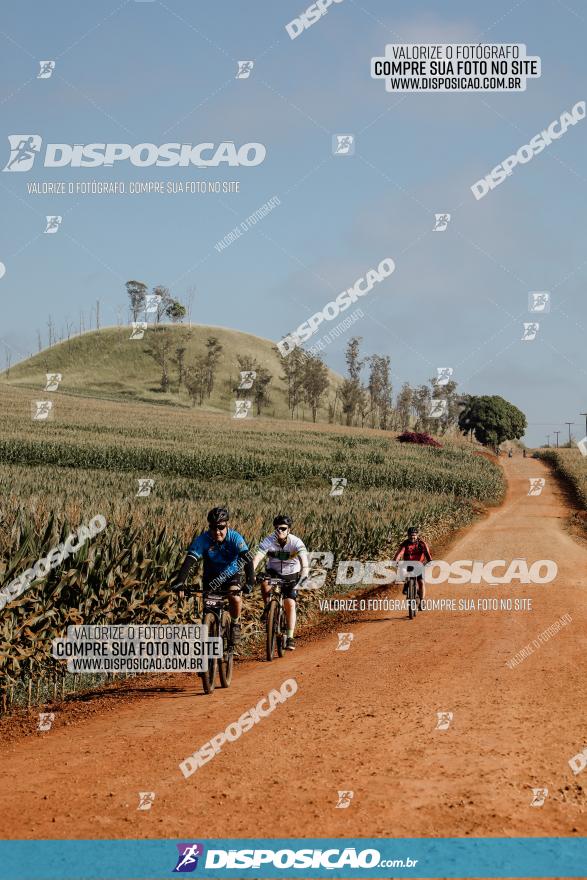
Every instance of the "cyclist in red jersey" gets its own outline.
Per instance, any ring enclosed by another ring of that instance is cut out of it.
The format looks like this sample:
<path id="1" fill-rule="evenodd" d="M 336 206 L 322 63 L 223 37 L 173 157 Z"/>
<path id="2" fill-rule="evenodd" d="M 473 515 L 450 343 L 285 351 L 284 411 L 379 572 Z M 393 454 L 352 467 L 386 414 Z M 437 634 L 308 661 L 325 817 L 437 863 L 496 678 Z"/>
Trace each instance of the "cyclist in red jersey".
<path id="1" fill-rule="evenodd" d="M 419 531 L 417 527 L 410 527 L 407 531 L 407 539 L 403 541 L 394 557 L 394 561 L 419 562 L 423 564 L 429 563 L 432 559 L 429 548 L 426 542 L 419 537 Z M 419 602 L 420 610 L 422 610 L 421 603 L 425 596 L 425 586 L 422 574 L 417 576 Z M 406 586 L 404 586 L 404 595 L 406 591 Z"/>

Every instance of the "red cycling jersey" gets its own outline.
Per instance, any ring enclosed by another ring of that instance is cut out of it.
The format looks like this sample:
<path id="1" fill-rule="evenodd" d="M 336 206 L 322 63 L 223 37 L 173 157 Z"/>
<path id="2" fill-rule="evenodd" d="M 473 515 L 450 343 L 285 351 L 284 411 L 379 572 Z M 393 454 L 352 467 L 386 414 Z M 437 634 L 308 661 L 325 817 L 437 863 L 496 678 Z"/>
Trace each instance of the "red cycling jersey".
<path id="1" fill-rule="evenodd" d="M 430 562 L 432 558 L 427 543 L 421 539 L 414 541 L 407 539 L 400 546 L 393 560 L 398 561 L 402 559 L 406 561 Z"/>

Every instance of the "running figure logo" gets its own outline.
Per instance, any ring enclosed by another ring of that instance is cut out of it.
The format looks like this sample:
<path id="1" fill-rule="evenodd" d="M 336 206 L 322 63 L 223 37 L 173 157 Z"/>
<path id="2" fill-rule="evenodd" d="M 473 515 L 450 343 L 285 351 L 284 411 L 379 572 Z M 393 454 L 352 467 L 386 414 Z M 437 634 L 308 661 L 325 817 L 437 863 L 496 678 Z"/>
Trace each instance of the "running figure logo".
<path id="1" fill-rule="evenodd" d="M 330 497 L 337 497 L 342 495 L 347 484 L 347 478 L 341 477 L 333 477 L 331 479 L 332 487 L 330 493 Z"/>
<path id="2" fill-rule="evenodd" d="M 147 322 L 140 322 L 132 321 L 132 329 L 131 336 L 128 338 L 132 340 L 134 339 L 137 340 L 143 339 L 144 333 L 148 326 Z"/>
<path id="3" fill-rule="evenodd" d="M 536 496 L 540 495 L 544 487 L 545 483 L 545 478 L 529 478 L 530 483 L 530 487 L 528 492 L 528 496 Z"/>
<path id="4" fill-rule="evenodd" d="M 437 719 L 436 730 L 446 730 L 448 729 L 453 718 L 453 712 L 449 711 L 437 711 Z"/>
<path id="5" fill-rule="evenodd" d="M 252 406 L 252 400 L 235 400 L 235 412 L 233 418 L 237 419 L 246 418 Z"/>
<path id="6" fill-rule="evenodd" d="M 341 809 L 348 808 L 355 793 L 351 790 L 349 791 L 338 791 L 338 801 L 335 807 Z"/>
<path id="7" fill-rule="evenodd" d="M 548 794 L 548 788 L 532 788 L 533 796 L 530 806 L 535 807 L 539 807 L 543 805 Z"/>
<path id="8" fill-rule="evenodd" d="M 53 392 L 58 390 L 59 385 L 62 380 L 62 373 L 46 373 L 46 383 L 45 390 Z"/>
<path id="9" fill-rule="evenodd" d="M 254 61 L 239 61 L 237 73 L 235 78 L 240 78 L 244 79 L 249 78 L 250 75 L 254 66 Z"/>
<path id="10" fill-rule="evenodd" d="M 452 367 L 437 367 L 437 385 L 444 386 L 448 384 L 452 377 L 454 370 Z"/>
<path id="11" fill-rule="evenodd" d="M 540 324 L 537 322 L 524 322 L 523 326 L 523 330 L 522 341 L 531 341 L 535 339 L 538 333 Z"/>
<path id="12" fill-rule="evenodd" d="M 139 792 L 139 804 L 137 810 L 145 811 L 150 810 L 155 798 L 155 792 Z"/>
<path id="13" fill-rule="evenodd" d="M 62 216 L 58 215 L 46 216 L 46 227 L 43 233 L 50 234 L 55 234 L 59 230 L 62 220 Z"/>
<path id="14" fill-rule="evenodd" d="M 50 418 L 52 414 L 53 401 L 34 401 L 32 405 L 33 409 L 32 416 L 33 420 L 46 420 Z"/>
<path id="15" fill-rule="evenodd" d="M 347 156 L 354 155 L 355 149 L 355 140 L 354 135 L 348 134 L 350 135 L 333 135 L 332 142 L 332 149 L 333 155 L 343 155 Z"/>
<path id="16" fill-rule="evenodd" d="M 446 415 L 448 410 L 448 401 L 445 399 L 436 399 L 429 402 L 429 409 L 428 416 L 431 418 L 440 418 Z"/>
<path id="17" fill-rule="evenodd" d="M 148 314 L 153 313 L 157 313 L 160 306 L 162 300 L 162 296 L 157 294 L 147 294 L 145 297 L 145 312 Z"/>
<path id="18" fill-rule="evenodd" d="M 55 717 L 55 713 L 51 712 L 52 713 L 39 713 L 39 721 L 37 729 L 45 732 L 50 730 Z"/>
<path id="19" fill-rule="evenodd" d="M 199 857 L 203 856 L 203 845 L 198 843 L 193 844 L 183 843 L 181 844 L 176 844 L 179 853 L 178 860 L 173 872 L 183 873 L 192 872 L 197 868 Z"/>
<path id="20" fill-rule="evenodd" d="M 578 441 L 577 442 L 577 446 L 582 456 L 587 456 L 587 436 L 585 436 L 582 440 Z"/>
<path id="21" fill-rule="evenodd" d="M 451 219 L 451 213 L 435 213 L 435 224 L 432 231 L 444 231 L 446 230 Z"/>
<path id="22" fill-rule="evenodd" d="M 39 61 L 40 69 L 37 79 L 47 79 L 51 77 L 53 72 L 55 68 L 55 61 L 51 60 L 44 61 Z"/>
<path id="23" fill-rule="evenodd" d="M 27 171 L 31 169 L 37 154 L 39 153 L 42 142 L 41 136 L 36 135 L 8 135 L 11 151 L 10 159 L 2 171 Z"/>
<path id="24" fill-rule="evenodd" d="M 339 651 L 347 651 L 350 649 L 351 643 L 354 638 L 354 633 L 338 633 L 338 644 L 336 650 Z"/>
<path id="25" fill-rule="evenodd" d="M 531 312 L 541 312 L 546 313 L 550 312 L 550 292 L 544 291 L 538 292 L 530 292 L 528 295 L 528 310 Z"/>
<path id="26" fill-rule="evenodd" d="M 240 371 L 240 383 L 237 390 L 247 390 L 251 388 L 256 378 L 256 371 L 250 370 L 245 371 Z"/>
<path id="27" fill-rule="evenodd" d="M 154 479 L 146 478 L 138 478 L 139 488 L 137 492 L 135 497 L 147 497 L 149 496 L 154 485 Z"/>

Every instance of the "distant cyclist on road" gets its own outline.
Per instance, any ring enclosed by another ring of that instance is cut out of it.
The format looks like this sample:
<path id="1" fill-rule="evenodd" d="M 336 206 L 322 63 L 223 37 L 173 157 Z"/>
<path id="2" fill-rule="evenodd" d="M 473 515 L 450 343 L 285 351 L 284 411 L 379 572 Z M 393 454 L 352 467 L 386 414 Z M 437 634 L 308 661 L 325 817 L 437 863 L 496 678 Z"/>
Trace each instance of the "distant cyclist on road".
<path id="1" fill-rule="evenodd" d="M 262 540 L 253 561 L 255 570 L 264 558 L 268 558 L 265 575 L 260 577 L 261 589 L 266 609 L 271 591 L 269 578 L 280 578 L 287 625 L 287 650 L 295 650 L 294 635 L 296 620 L 296 602 L 298 585 L 307 579 L 309 572 L 308 552 L 302 540 L 291 533 L 292 519 L 287 515 L 277 515 L 273 522 L 276 531 Z"/>
<path id="2" fill-rule="evenodd" d="M 407 531 L 407 539 L 403 541 L 394 557 L 394 561 L 417 562 L 424 564 L 431 562 L 432 559 L 428 545 L 419 537 L 419 531 L 417 527 L 410 527 Z M 425 597 L 425 587 L 423 575 L 417 575 L 419 603 L 420 611 L 422 601 Z M 406 592 L 406 586 L 404 586 L 404 595 Z"/>
<path id="3" fill-rule="evenodd" d="M 215 507 L 207 514 L 208 529 L 200 534 L 195 535 L 188 549 L 186 558 L 171 587 L 181 595 L 185 589 L 185 582 L 194 563 L 203 560 L 203 570 L 202 587 L 204 592 L 229 593 L 229 608 L 232 622 L 231 631 L 232 645 L 238 644 L 241 639 L 240 615 L 243 602 L 238 592 L 241 586 L 241 573 L 244 567 L 246 583 L 241 590 L 246 596 L 252 592 L 254 581 L 254 569 L 248 545 L 242 535 L 233 529 L 228 528 L 229 512 L 226 507 Z"/>

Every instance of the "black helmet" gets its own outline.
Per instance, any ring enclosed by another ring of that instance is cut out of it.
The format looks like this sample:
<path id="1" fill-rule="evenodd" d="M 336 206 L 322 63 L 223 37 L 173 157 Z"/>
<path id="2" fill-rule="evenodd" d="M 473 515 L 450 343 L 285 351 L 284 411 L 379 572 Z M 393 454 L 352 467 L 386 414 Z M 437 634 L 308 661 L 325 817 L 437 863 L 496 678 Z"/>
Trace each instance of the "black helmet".
<path id="1" fill-rule="evenodd" d="M 228 509 L 224 507 L 215 507 L 208 512 L 207 519 L 208 523 L 212 526 L 221 523 L 227 522 L 230 518 Z"/>
<path id="2" fill-rule="evenodd" d="M 419 533 L 419 531 L 418 527 L 413 526 L 408 528 L 407 532 L 408 536 L 412 536 Z"/>
<path id="3" fill-rule="evenodd" d="M 275 517 L 273 521 L 273 526 L 276 527 L 280 525 L 285 525 L 291 528 L 292 524 L 292 519 L 288 515 L 280 514 Z"/>

